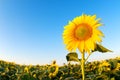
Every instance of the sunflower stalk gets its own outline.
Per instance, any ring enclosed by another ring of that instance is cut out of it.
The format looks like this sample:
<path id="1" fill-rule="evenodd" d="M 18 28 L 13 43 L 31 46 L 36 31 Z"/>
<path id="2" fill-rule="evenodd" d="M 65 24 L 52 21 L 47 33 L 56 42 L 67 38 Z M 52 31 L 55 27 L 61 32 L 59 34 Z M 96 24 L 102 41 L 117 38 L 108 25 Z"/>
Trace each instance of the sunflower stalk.
<path id="1" fill-rule="evenodd" d="M 85 64 L 86 62 L 90 56 L 92 54 L 89 54 L 85 60 Z"/>
<path id="2" fill-rule="evenodd" d="M 81 64 L 82 74 L 82 80 L 85 80 L 85 56 L 83 55 L 85 55 L 83 51 L 82 56 Z"/>

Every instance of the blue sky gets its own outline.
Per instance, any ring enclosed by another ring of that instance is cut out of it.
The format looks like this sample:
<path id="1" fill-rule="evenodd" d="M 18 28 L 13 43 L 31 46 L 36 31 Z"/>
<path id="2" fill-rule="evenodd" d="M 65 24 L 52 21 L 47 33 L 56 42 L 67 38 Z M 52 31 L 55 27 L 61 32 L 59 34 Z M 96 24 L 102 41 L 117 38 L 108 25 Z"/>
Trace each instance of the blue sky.
<path id="1" fill-rule="evenodd" d="M 120 22 L 119 24 L 120 18 L 120 8 L 119 10 L 120 5 L 120 1 L 118 0 L 0 0 L 0 59 L 4 60 L 11 61 L 22 64 L 50 64 L 52 60 L 56 60 L 58 64 L 66 63 L 66 56 L 68 52 L 65 48 L 62 37 L 63 27 L 71 20 L 77 16 L 79 16 L 83 13 L 92 15 L 96 14 L 98 18 L 102 18 L 101 22 L 105 25 L 104 26 L 99 28 L 105 34 L 105 38 L 103 38 L 103 40 L 102 44 L 106 47 L 114 51 L 113 53 L 108 53 L 104 54 L 96 52 L 91 55 L 89 60 L 97 60 L 119 56 L 120 56 L 120 45 L 119 47 L 120 41 L 120 30 Z"/>

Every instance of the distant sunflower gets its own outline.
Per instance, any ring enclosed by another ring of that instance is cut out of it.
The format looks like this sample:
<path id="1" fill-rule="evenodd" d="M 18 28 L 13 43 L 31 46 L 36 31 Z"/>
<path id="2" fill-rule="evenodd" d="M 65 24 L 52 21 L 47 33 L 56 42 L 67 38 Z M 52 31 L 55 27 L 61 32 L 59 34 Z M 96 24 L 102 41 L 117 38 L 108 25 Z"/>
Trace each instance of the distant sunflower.
<path id="1" fill-rule="evenodd" d="M 96 19 L 96 15 L 90 16 L 92 15 L 88 15 L 82 14 L 84 15 L 75 18 L 71 21 L 64 27 L 63 38 L 65 45 L 66 43 L 66 48 L 70 51 L 76 50 L 77 48 L 79 49 L 81 53 L 86 52 L 90 53 L 92 49 L 93 50 L 94 50 L 96 46 L 96 43 L 100 43 L 102 40 L 101 38 L 105 35 L 99 30 L 98 29 L 99 26 L 103 26 L 102 25 L 99 21 L 100 21 L 100 18 Z"/>

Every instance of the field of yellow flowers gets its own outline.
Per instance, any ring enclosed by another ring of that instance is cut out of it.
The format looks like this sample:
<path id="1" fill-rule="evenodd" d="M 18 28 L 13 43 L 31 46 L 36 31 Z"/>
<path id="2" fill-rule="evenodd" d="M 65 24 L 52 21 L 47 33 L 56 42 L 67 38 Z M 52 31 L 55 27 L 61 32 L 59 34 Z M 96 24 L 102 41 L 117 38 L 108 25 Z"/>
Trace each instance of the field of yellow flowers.
<path id="1" fill-rule="evenodd" d="M 81 80 L 82 78 L 81 68 L 79 64 L 71 64 L 69 61 L 68 64 L 64 64 L 63 66 L 58 66 L 56 62 L 57 61 L 53 61 L 53 63 L 49 65 L 43 65 L 45 66 L 37 65 L 21 65 L 10 62 L 8 62 L 0 60 L 0 80 Z M 118 57 L 116 58 L 107 60 L 99 61 L 90 62 L 86 62 L 85 69 L 85 76 L 86 80 L 120 80 L 120 57 Z"/>

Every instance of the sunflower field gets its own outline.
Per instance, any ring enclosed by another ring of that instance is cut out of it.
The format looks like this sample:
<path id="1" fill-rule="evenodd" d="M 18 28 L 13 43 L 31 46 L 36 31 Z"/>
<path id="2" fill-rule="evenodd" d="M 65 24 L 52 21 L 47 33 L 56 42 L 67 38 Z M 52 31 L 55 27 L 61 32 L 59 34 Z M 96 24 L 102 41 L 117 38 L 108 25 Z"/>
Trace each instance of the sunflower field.
<path id="1" fill-rule="evenodd" d="M 0 80 L 81 80 L 82 78 L 81 68 L 79 64 L 75 63 L 77 64 L 73 64 L 70 62 L 67 63 L 69 64 L 63 64 L 63 66 L 58 66 L 56 62 L 57 61 L 53 61 L 53 63 L 48 65 L 22 65 L 16 64 L 12 62 L 8 62 L 0 60 Z M 100 61 L 88 62 L 86 62 L 85 69 L 85 76 L 86 80 L 120 80 L 120 57 L 117 57 L 117 58 Z"/>

